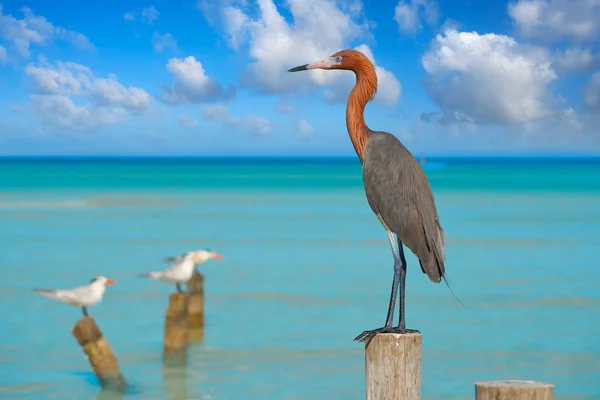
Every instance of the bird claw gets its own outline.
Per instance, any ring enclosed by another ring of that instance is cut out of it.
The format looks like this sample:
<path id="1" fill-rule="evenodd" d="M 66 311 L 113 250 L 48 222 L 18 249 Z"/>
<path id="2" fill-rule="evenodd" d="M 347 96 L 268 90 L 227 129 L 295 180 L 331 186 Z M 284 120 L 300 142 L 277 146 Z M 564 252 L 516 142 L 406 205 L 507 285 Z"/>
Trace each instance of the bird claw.
<path id="1" fill-rule="evenodd" d="M 420 331 L 416 330 L 408 329 L 397 327 L 384 327 L 380 328 L 371 330 L 367 330 L 361 333 L 361 334 L 354 338 L 354 341 L 363 342 L 367 341 L 367 345 L 377 334 L 390 333 L 398 334 L 417 333 Z"/>

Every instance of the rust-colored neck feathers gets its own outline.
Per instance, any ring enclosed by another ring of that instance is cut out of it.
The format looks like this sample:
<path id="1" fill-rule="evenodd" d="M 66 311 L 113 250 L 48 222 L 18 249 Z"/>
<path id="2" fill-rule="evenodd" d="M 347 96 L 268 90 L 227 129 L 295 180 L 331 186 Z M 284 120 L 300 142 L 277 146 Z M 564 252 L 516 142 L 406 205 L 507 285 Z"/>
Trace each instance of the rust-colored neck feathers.
<path id="1" fill-rule="evenodd" d="M 373 64 L 364 56 L 353 60 L 352 64 L 347 67 L 356 73 L 356 83 L 349 96 L 347 105 L 346 116 L 346 121 L 348 132 L 355 150 L 362 164 L 370 130 L 365 123 L 364 116 L 364 110 L 366 105 L 375 95 L 377 88 L 377 76 Z"/>

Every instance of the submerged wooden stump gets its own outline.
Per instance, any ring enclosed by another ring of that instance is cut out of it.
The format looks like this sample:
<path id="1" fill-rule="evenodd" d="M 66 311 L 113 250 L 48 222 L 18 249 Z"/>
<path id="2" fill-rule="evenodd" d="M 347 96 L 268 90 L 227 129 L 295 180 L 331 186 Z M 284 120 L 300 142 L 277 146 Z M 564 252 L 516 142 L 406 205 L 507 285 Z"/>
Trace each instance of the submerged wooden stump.
<path id="1" fill-rule="evenodd" d="M 123 390 L 127 387 L 127 382 L 121 372 L 116 358 L 109 344 L 96 324 L 93 318 L 85 315 L 72 329 L 72 333 L 85 353 L 96 375 L 100 381 L 103 387 L 108 387 L 116 389 Z"/>
<path id="2" fill-rule="evenodd" d="M 421 400 L 421 385 L 420 381 L 421 375 L 422 340 L 421 333 L 394 334 L 392 333 L 378 334 L 365 346 L 366 392 L 366 400 L 389 400 L 393 399 L 412 400 Z"/>
<path id="3" fill-rule="evenodd" d="M 168 356 L 163 359 L 163 377 L 164 389 L 169 398 L 176 400 L 181 399 L 192 399 L 188 396 L 186 383 L 187 377 L 187 358 L 185 353 L 176 353 Z"/>
<path id="4" fill-rule="evenodd" d="M 201 341 L 203 339 L 204 335 L 204 329 L 202 328 L 191 328 L 191 326 L 188 330 L 188 342 L 189 344 Z"/>
<path id="5" fill-rule="evenodd" d="M 202 274 L 195 271 L 188 284 L 188 321 L 189 331 L 188 340 L 190 343 L 198 341 L 203 338 L 204 320 L 204 278 Z"/>
<path id="6" fill-rule="evenodd" d="M 204 276 L 196 271 L 188 283 L 188 314 L 189 326 L 195 328 L 202 328 L 204 325 Z"/>
<path id="7" fill-rule="evenodd" d="M 554 388 L 552 384 L 540 382 L 523 380 L 502 380 L 498 381 L 483 381 L 475 383 L 476 400 L 553 400 L 554 396 Z"/>
<path id="8" fill-rule="evenodd" d="M 187 297 L 185 293 L 174 293 L 170 295 L 169 301 L 169 305 L 166 311 L 165 320 L 165 330 L 163 351 L 166 356 L 181 354 L 185 352 L 188 344 L 188 327 L 187 304 Z"/>

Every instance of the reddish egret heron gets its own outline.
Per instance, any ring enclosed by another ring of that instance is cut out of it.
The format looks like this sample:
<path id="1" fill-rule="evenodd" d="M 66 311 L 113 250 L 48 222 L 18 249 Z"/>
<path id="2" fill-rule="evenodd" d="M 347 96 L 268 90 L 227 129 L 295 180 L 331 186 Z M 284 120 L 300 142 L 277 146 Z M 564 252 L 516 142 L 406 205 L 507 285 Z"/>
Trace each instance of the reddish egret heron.
<path id="1" fill-rule="evenodd" d="M 422 270 L 432 282 L 439 283 L 445 274 L 444 259 L 444 233 L 439 220 L 432 191 L 425 173 L 415 158 L 403 144 L 392 134 L 380 131 L 371 131 L 364 121 L 364 110 L 367 103 L 374 98 L 377 88 L 377 77 L 373 63 L 361 52 L 354 50 L 344 50 L 334 54 L 325 60 L 292 68 L 287 71 L 292 72 L 316 69 L 332 70 L 336 69 L 353 71 L 356 76 L 356 83 L 348 98 L 346 113 L 346 125 L 352 144 L 362 164 L 363 182 L 368 203 L 387 232 L 394 259 L 394 271 L 392 287 L 386 320 L 384 327 L 365 331 L 356 337 L 357 341 L 369 340 L 378 333 L 403 333 L 408 332 L 405 325 L 405 298 L 406 262 L 402 245 L 407 246 L 418 258 Z M 393 328 L 393 315 L 398 291 L 400 292 L 399 307 L 399 324 Z"/>

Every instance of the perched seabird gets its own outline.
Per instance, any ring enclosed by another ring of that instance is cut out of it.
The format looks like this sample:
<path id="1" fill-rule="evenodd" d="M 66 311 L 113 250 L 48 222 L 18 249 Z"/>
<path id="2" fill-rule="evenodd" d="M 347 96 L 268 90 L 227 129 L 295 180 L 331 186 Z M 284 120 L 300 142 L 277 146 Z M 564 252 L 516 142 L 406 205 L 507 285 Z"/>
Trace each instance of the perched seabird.
<path id="1" fill-rule="evenodd" d="M 172 266 L 162 271 L 154 271 L 140 275 L 142 277 L 175 283 L 178 292 L 183 292 L 181 284 L 188 282 L 193 275 L 196 266 L 205 262 L 211 259 L 221 260 L 223 257 L 219 254 L 208 249 L 204 250 L 192 251 L 179 256 L 171 256 L 166 258 L 165 261 L 173 264 Z"/>
<path id="2" fill-rule="evenodd" d="M 70 289 L 34 289 L 35 292 L 46 297 L 66 303 L 73 306 L 81 307 L 84 315 L 88 317 L 87 307 L 94 305 L 100 302 L 102 299 L 106 289 L 106 285 L 111 285 L 117 282 L 102 276 L 97 276 L 91 280 L 90 284 Z"/>

